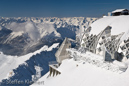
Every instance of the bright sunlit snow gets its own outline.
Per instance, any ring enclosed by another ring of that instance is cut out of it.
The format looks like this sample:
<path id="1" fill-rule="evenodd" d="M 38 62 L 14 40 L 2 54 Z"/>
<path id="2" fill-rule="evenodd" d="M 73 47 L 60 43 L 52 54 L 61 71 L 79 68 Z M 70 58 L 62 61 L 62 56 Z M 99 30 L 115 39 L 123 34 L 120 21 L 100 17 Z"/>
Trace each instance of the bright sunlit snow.
<path id="1" fill-rule="evenodd" d="M 54 48 L 56 48 L 59 44 L 60 43 L 56 43 L 54 44 L 48 48 L 48 46 L 44 45 L 46 46 L 44 46 L 40 49 L 32 53 L 30 53 L 26 55 L 18 57 L 19 56 L 11 56 L 7 55 L 9 56 L 3 54 L 1 51 L 0 56 L 0 81 L 4 78 L 8 78 L 9 76 L 8 75 L 10 74 L 7 74 L 13 70 L 11 69 L 15 69 L 16 68 L 21 64 L 25 63 L 26 59 L 27 60 L 32 56 L 37 54 L 43 51 L 50 51 Z"/>
<path id="2" fill-rule="evenodd" d="M 91 29 L 91 34 L 97 34 L 97 35 L 108 26 L 111 26 L 112 27 L 111 32 L 112 35 L 117 35 L 123 32 L 124 32 L 126 33 L 122 36 L 122 40 L 123 40 L 129 37 L 129 22 L 128 24 L 129 19 L 129 15 L 124 16 L 126 15 L 122 15 L 120 16 L 109 16 L 102 18 L 98 20 L 92 24 L 91 23 L 92 31 Z"/>
<path id="3" fill-rule="evenodd" d="M 129 75 L 128 77 L 129 72 L 128 65 L 129 65 L 129 61 L 121 62 L 116 61 L 116 60 L 111 63 L 109 61 L 108 65 L 106 62 L 102 62 L 103 57 L 95 54 L 89 53 L 88 52 L 85 54 L 78 54 L 76 57 L 81 59 L 82 60 L 74 61 L 73 57 L 72 59 L 67 59 L 63 61 L 59 68 L 57 68 L 61 73 L 62 74 L 52 77 L 53 76 L 49 76 L 49 72 L 32 85 L 33 86 L 39 86 L 41 85 L 36 82 L 39 82 L 44 81 L 44 86 L 129 86 Z M 126 16 L 123 15 L 119 16 L 109 16 L 102 18 L 91 24 L 91 34 L 97 34 L 97 35 L 108 26 L 110 26 L 112 27 L 111 32 L 112 35 L 117 35 L 123 32 L 125 32 L 121 40 L 123 40 L 129 37 L 129 23 L 128 25 L 129 16 Z M 91 60 L 98 60 L 98 61 L 103 64 L 99 65 L 95 64 L 90 61 L 89 62 L 85 60 L 85 58 L 89 58 Z M 124 72 L 119 72 L 119 70 L 112 71 L 118 67 L 125 68 L 127 68 L 128 69 Z M 111 69 L 107 67 L 111 66 L 109 65 L 113 65 Z M 70 52 L 72 52 L 76 49 L 74 49 Z"/>
<path id="4" fill-rule="evenodd" d="M 68 60 L 64 60 L 60 67 L 57 69 L 62 72 L 60 73 L 62 74 L 52 77 L 53 76 L 49 77 L 48 78 L 49 72 L 44 76 L 37 81 L 38 82 L 44 81 L 44 86 L 129 86 L 129 81 L 128 83 L 129 78 L 128 73 L 129 75 L 129 70 L 126 70 L 126 72 L 121 74 L 107 70 L 103 69 L 105 68 L 98 67 L 95 65 L 94 65 L 87 63 L 81 62 L 77 62 L 72 59 L 66 59 Z M 31 86 L 42 86 L 40 85 L 36 83 L 35 83 Z"/>

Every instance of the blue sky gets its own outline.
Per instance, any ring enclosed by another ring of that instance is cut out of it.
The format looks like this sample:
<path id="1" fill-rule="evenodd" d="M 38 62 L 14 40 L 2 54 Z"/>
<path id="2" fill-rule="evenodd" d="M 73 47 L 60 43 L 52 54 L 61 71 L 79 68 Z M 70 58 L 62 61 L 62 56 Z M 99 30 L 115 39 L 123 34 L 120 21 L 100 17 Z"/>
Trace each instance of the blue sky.
<path id="1" fill-rule="evenodd" d="M 106 14 L 111 11 L 116 9 L 125 8 L 129 9 L 129 0 L 0 0 L 0 16 L 5 17 L 20 17 L 18 16 L 25 17 L 81 17 L 79 16 L 86 17 L 99 17 L 103 15 L 104 14 Z"/>

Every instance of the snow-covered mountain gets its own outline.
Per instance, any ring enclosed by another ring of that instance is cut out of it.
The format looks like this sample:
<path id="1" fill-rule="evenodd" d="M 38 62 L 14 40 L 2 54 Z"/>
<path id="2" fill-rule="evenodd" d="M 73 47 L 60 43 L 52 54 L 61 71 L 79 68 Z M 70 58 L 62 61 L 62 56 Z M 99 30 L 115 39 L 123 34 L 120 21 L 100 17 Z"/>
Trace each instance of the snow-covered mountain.
<path id="1" fill-rule="evenodd" d="M 16 17 L 11 18 L 7 17 L 1 17 L 0 20 L 0 52 L 1 50 L 4 54 L 13 55 L 24 55 L 28 53 L 33 52 L 36 50 L 37 50 L 43 46 L 43 45 L 47 45 L 49 46 L 56 42 L 61 42 L 65 37 L 69 37 L 70 38 L 75 39 L 76 35 L 80 33 L 80 31 L 84 31 L 84 27 L 85 28 L 97 19 L 98 18 L 91 18 L 77 17 L 63 18 L 51 17 L 47 18 L 37 17 L 39 18 L 33 17 L 30 18 L 26 17 L 22 17 L 14 18 Z"/>
<path id="2" fill-rule="evenodd" d="M 19 37 L 23 36 L 23 40 L 25 40 L 27 44 L 22 43 L 25 45 L 24 49 L 26 49 L 26 53 L 28 48 L 33 49 L 37 49 L 33 46 L 41 45 L 39 43 L 43 44 L 40 42 L 46 42 L 48 46 L 43 46 L 40 50 L 36 51 L 33 53 L 18 57 L 19 56 L 10 56 L 4 55 L 2 52 L 0 55 L 1 59 L 0 60 L 0 70 L 2 70 L 0 74 L 1 74 L 0 80 L 2 80 L 1 85 L 2 86 L 14 85 L 12 83 L 8 84 L 3 82 L 6 82 L 10 80 L 12 81 L 17 79 L 19 81 L 24 81 L 23 83 L 19 84 L 16 83 L 18 82 L 14 82 L 15 85 L 26 86 L 30 85 L 34 86 L 38 86 L 42 85 L 47 86 L 97 86 L 129 86 L 128 78 L 129 70 L 129 60 L 128 60 L 121 62 L 116 61 L 115 59 L 111 62 L 107 62 L 103 60 L 103 56 L 98 55 L 90 52 L 82 52 L 78 54 L 76 54 L 77 59 L 80 59 L 75 61 L 75 58 L 71 58 L 69 59 L 63 60 L 62 64 L 55 70 L 57 70 L 61 72 L 61 74 L 53 77 L 54 76 L 49 76 L 49 65 L 48 65 L 50 61 L 56 61 L 55 54 L 58 48 L 59 43 L 53 43 L 56 42 L 60 42 L 64 37 L 68 37 L 74 39 L 76 35 L 82 35 L 81 32 L 83 32 L 85 28 L 89 25 L 90 25 L 89 23 L 97 19 L 79 18 L 75 17 L 75 18 L 12 18 L 17 21 L 9 23 L 1 23 L 1 28 L 0 26 L 1 32 L 2 46 L 9 43 L 9 44 L 14 43 L 10 40 L 18 40 L 17 37 Z M 111 31 L 111 35 L 117 35 L 123 32 L 124 32 L 123 37 L 122 35 L 121 41 L 123 41 L 129 37 L 128 33 L 129 31 L 128 27 L 129 27 L 128 21 L 129 17 L 128 15 L 123 15 L 119 16 L 106 16 L 102 18 L 99 19 L 92 24 L 91 23 L 91 30 L 90 34 L 93 34 L 97 35 L 102 31 L 108 26 L 112 27 Z M 32 84 L 33 83 L 25 83 L 25 79 L 26 80 L 32 81 L 32 75 L 36 74 L 35 66 L 39 66 L 44 70 L 40 72 L 42 77 L 36 82 Z M 50 44 L 54 44 L 50 47 L 49 46 Z M 77 50 L 75 49 L 71 50 L 72 51 Z M 11 74 L 13 76 L 10 76 L 10 72 Z M 41 84 L 40 82 L 45 82 Z M 28 30 L 26 29 L 29 28 Z"/>
<path id="3" fill-rule="evenodd" d="M 47 73 L 49 69 L 48 64 L 50 61 L 54 61 L 56 60 L 55 55 L 56 50 L 57 52 L 57 47 L 62 40 L 66 37 L 68 37 L 74 39 L 75 39 L 76 35 L 81 35 L 80 33 L 84 31 L 85 28 L 97 19 L 98 18 L 86 18 L 82 17 L 62 18 L 20 18 L 22 17 L 16 18 L 5 18 L 1 17 L 0 20 L 0 51 L 3 51 L 1 52 L 0 53 L 0 68 L 1 72 L 0 82 L 0 86 L 5 86 L 10 84 L 6 83 L 3 83 L 9 80 L 15 80 L 15 79 L 23 81 L 27 80 L 32 81 L 32 75 L 35 75 L 36 72 L 34 68 L 35 66 L 39 66 L 43 68 L 41 75 L 42 76 Z M 20 84 L 20 86 L 22 85 L 25 86 L 25 82 L 24 84 Z M 28 83 L 27 86 L 33 83 Z"/>
<path id="4" fill-rule="evenodd" d="M 55 67 L 52 68 L 61 72 L 58 76 L 54 75 L 54 71 L 53 74 L 54 76 L 50 76 L 50 71 L 31 86 L 38 86 L 42 85 L 47 86 L 85 86 L 129 86 L 129 81 L 128 83 L 129 78 L 128 73 L 129 75 L 129 60 L 127 56 L 127 60 L 123 61 L 120 62 L 114 59 L 113 61 L 108 61 L 110 62 L 103 60 L 105 56 L 97 55 L 97 54 L 86 51 L 87 52 L 81 52 L 78 49 L 77 52 L 79 52 L 81 53 L 74 53 L 76 52 L 76 49 L 70 49 L 73 52 L 75 50 L 75 52 L 70 54 L 73 55 L 73 58 L 68 58 L 70 59 L 63 60 L 62 64 L 57 68 L 53 68 Z M 111 31 L 111 35 L 117 35 L 123 32 L 125 32 L 124 33 L 120 39 L 120 45 L 124 40 L 129 40 L 126 38 L 129 38 L 129 15 L 122 15 L 120 16 L 106 16 L 100 19 L 99 19 L 92 24 L 91 25 L 91 30 L 90 34 L 98 35 L 100 32 L 104 30 L 107 26 L 111 26 L 112 27 Z M 127 47 L 126 51 L 128 52 L 129 48 Z M 39 83 L 43 81 L 45 82 L 43 83 Z M 126 45 L 128 46 L 128 41 Z M 127 69 L 125 70 L 123 72 L 123 69 Z M 123 52 L 122 50 L 121 52 Z M 118 50 L 119 52 L 119 49 Z"/>
<path id="5" fill-rule="evenodd" d="M 18 57 L 19 56 L 12 56 L 4 55 L 2 52 L 0 55 L 0 86 L 7 86 L 12 85 L 17 86 L 21 85 L 19 86 L 27 86 L 31 84 L 33 83 L 26 83 L 26 80 L 32 81 L 32 75 L 35 75 L 36 71 L 34 67 L 37 66 L 39 66 L 43 68 L 43 72 L 42 70 L 41 75 L 42 76 L 47 73 L 49 69 L 48 64 L 51 61 L 55 61 L 55 57 L 54 55 L 56 51 L 59 44 L 60 43 L 54 43 L 53 45 L 49 47 L 45 45 L 46 46 L 44 46 L 40 49 L 32 53 L 30 53 L 26 55 Z M 15 80 L 22 81 L 24 82 L 19 84 L 15 83 L 11 83 L 11 82 L 9 84 L 9 81 L 14 81 Z"/>

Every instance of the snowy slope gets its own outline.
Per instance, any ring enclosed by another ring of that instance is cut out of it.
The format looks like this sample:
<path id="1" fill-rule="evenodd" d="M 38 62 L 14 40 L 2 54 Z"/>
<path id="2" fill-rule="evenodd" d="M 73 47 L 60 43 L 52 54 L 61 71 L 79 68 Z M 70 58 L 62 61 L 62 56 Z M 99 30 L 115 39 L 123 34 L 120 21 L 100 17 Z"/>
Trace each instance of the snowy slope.
<path id="1" fill-rule="evenodd" d="M 129 36 L 129 15 L 122 15 L 120 16 L 109 16 L 102 18 L 98 20 L 92 24 L 91 23 L 92 31 L 91 29 L 91 34 L 97 34 L 97 35 L 108 26 L 111 26 L 112 27 L 111 34 L 113 35 L 117 35 L 123 32 L 125 32 L 125 33 L 122 38 L 121 40 L 127 39 Z"/>
<path id="2" fill-rule="evenodd" d="M 57 69 L 62 72 L 61 73 L 61 74 L 54 77 L 51 77 L 47 78 L 47 77 L 49 74 L 49 72 L 44 76 L 37 81 L 38 82 L 44 81 L 44 86 L 129 86 L 129 81 L 128 83 L 129 78 L 128 73 L 129 75 L 129 71 L 128 70 L 124 73 L 121 74 L 109 71 L 106 70 L 91 64 L 87 63 L 84 64 L 83 62 L 77 62 L 72 59 L 68 60 L 69 59 L 65 60 L 64 60 L 60 67 Z M 42 86 L 42 84 L 34 83 L 36 84 L 30 85 L 33 86 Z"/>
<path id="3" fill-rule="evenodd" d="M 48 46 L 44 45 L 46 46 L 44 46 L 40 49 L 32 53 L 30 53 L 26 55 L 18 57 L 19 56 L 12 56 L 4 55 L 1 51 L 0 58 L 0 81 L 5 78 L 8 78 L 9 77 L 8 74 L 10 72 L 14 69 L 15 69 L 20 65 L 24 63 L 25 64 L 27 63 L 25 61 L 29 60 L 32 56 L 40 53 L 44 51 L 52 51 L 52 49 L 57 47 L 59 44 L 60 43 L 56 43 L 54 44 L 48 48 Z"/>
<path id="4" fill-rule="evenodd" d="M 97 65 L 96 61 L 95 60 L 98 59 L 101 64 L 102 60 L 100 59 L 104 57 L 97 55 L 90 53 L 92 54 L 76 54 L 75 58 L 76 57 L 80 59 L 83 57 L 86 57 L 79 61 L 75 61 L 72 59 L 68 59 L 64 60 L 58 69 L 61 73 L 60 75 L 52 77 L 47 77 L 49 76 L 49 72 L 44 76 L 37 81 L 37 82 L 41 82 L 44 81 L 44 86 L 129 86 L 129 81 L 128 83 L 129 78 L 128 73 L 129 75 L 129 68 L 128 68 L 129 64 L 129 60 L 125 62 L 122 62 L 114 61 L 111 63 L 109 61 L 109 64 L 112 64 L 115 66 L 112 68 L 114 70 L 117 66 L 122 67 L 126 67 L 127 69 L 125 72 L 121 72 L 121 73 L 117 71 L 110 71 L 110 68 L 108 70 L 109 65 L 107 64 L 105 64 L 107 62 L 104 62 L 104 65 L 103 67 L 103 64 Z M 97 34 L 97 35 L 102 31 L 108 26 L 110 26 L 112 27 L 111 34 L 113 35 L 117 35 L 123 32 L 125 32 L 121 39 L 122 40 L 127 39 L 125 38 L 129 37 L 129 18 L 128 14 L 127 16 L 121 15 L 123 16 L 109 16 L 102 18 L 98 20 L 92 24 L 91 25 L 92 29 L 90 34 Z M 90 60 L 86 61 L 85 62 L 85 58 L 89 58 L 94 60 L 94 61 L 95 62 L 90 62 Z M 31 86 L 39 86 L 43 84 L 41 84 L 35 83 Z"/>

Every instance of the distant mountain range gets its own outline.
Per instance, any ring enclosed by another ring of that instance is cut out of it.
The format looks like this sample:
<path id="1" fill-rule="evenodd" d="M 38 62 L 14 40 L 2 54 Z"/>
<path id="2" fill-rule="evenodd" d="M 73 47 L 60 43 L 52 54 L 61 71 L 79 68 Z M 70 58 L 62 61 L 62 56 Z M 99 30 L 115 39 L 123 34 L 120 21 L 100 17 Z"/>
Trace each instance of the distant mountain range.
<path id="1" fill-rule="evenodd" d="M 49 46 L 53 44 L 54 43 L 58 42 L 62 42 L 62 40 L 66 37 L 68 37 L 74 39 L 76 38 L 76 35 L 80 35 L 80 33 L 84 31 L 85 28 L 96 20 L 98 19 L 96 18 L 92 18 L 78 17 L 60 18 L 55 17 L 49 18 L 51 17 L 47 18 L 37 17 L 39 18 L 34 17 L 28 18 L 30 17 L 10 17 L 12 18 L 6 17 L 0 17 L 0 52 L 1 50 L 4 54 L 11 55 L 15 55 L 19 56 L 24 55 L 28 53 L 33 52 L 36 50 L 40 49 L 43 45 L 47 45 Z"/>

